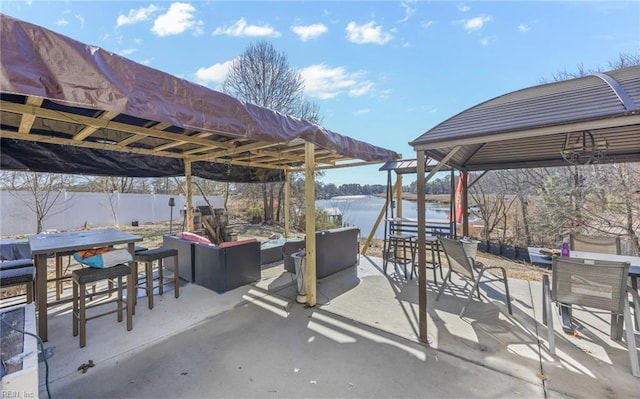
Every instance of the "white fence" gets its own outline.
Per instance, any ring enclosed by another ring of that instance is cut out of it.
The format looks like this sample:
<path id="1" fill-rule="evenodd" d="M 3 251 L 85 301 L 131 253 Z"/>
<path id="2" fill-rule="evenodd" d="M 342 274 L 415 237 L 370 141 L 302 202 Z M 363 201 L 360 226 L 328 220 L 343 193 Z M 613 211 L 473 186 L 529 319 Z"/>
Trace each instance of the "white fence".
<path id="1" fill-rule="evenodd" d="M 135 194 L 80 192 L 70 192 L 63 191 L 50 193 L 50 202 L 56 199 L 43 221 L 43 231 L 52 230 L 61 231 L 80 228 L 86 225 L 91 228 L 124 225 L 129 225 L 135 221 L 142 223 L 167 221 L 171 219 L 179 226 L 183 220 L 180 211 L 186 204 L 186 197 L 181 195 Z M 37 220 L 35 212 L 35 200 L 33 193 L 25 191 L 0 191 L 0 235 L 36 234 Z M 223 199 L 219 196 L 207 196 L 208 200 L 214 208 L 223 208 Z M 193 206 L 203 206 L 207 205 L 202 196 L 193 196 Z M 175 198 L 175 205 L 173 210 L 167 205 L 171 197 Z"/>

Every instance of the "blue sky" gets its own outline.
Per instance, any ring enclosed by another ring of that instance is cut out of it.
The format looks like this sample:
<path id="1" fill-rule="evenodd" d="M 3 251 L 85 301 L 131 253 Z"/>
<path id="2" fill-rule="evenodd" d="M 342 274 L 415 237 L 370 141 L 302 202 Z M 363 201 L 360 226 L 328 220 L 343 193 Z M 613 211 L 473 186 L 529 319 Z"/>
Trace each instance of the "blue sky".
<path id="1" fill-rule="evenodd" d="M 321 124 L 330 130 L 399 152 L 406 158 L 416 157 L 408 142 L 446 119 L 479 103 L 509 92 L 535 85 L 563 70 L 575 71 L 580 63 L 586 68 L 605 68 L 622 53 L 638 53 L 640 49 L 640 2 L 571 2 L 379 1 L 182 1 L 3 1 L 0 6 L 3 13 L 50 29 L 85 43 L 95 45 L 152 67 L 215 89 L 219 89 L 231 61 L 242 53 L 248 45 L 259 40 L 270 41 L 277 51 L 285 53 L 291 66 L 300 72 L 305 82 L 305 96 L 319 106 L 323 119 Z M 386 184 L 386 175 L 375 166 L 328 171 L 322 181 L 334 183 Z M 405 184 L 415 179 L 407 176 Z"/>

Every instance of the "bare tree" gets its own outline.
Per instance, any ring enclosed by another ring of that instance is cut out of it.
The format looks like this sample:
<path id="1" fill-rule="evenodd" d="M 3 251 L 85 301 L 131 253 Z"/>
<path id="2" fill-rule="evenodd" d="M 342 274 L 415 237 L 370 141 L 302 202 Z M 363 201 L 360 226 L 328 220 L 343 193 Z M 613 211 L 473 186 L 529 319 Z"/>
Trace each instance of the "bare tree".
<path id="1" fill-rule="evenodd" d="M 478 216 L 483 220 L 483 227 L 482 238 L 489 240 L 491 235 L 498 226 L 502 223 L 502 238 L 504 239 L 506 232 L 507 220 L 506 216 L 513 204 L 516 197 L 509 195 L 511 188 L 504 177 L 504 172 L 496 171 L 498 172 L 489 172 L 471 186 L 470 195 L 475 204 L 478 209 Z"/>
<path id="2" fill-rule="evenodd" d="M 228 74 L 222 86 L 222 91 L 244 101 L 268 108 L 275 111 L 307 120 L 314 123 L 319 123 L 321 119 L 317 105 L 306 100 L 303 95 L 304 83 L 300 74 L 290 67 L 285 54 L 277 52 L 271 43 L 259 41 L 249 45 L 246 49 L 232 64 Z M 261 183 L 261 195 L 263 199 L 263 221 L 279 220 L 283 189 L 274 187 L 274 183 Z M 278 210 L 274 209 L 274 195 L 278 196 Z"/>
<path id="3" fill-rule="evenodd" d="M 5 186 L 9 187 L 9 192 L 15 197 L 22 201 L 26 207 L 32 211 L 36 216 L 36 233 L 42 232 L 45 218 L 55 214 L 53 210 L 56 203 L 62 194 L 65 186 L 64 175 L 56 174 L 33 172 L 9 172 L 5 176 Z M 28 199 L 18 195 L 18 191 L 27 191 L 29 194 Z M 64 211 L 61 207 L 57 212 Z"/>

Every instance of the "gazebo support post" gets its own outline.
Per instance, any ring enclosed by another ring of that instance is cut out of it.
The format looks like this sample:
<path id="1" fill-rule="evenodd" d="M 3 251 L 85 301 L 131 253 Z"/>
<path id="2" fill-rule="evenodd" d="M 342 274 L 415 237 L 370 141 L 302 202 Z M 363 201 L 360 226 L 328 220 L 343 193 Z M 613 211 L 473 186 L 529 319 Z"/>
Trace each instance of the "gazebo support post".
<path id="1" fill-rule="evenodd" d="M 463 231 L 462 232 L 464 237 L 469 237 L 468 208 L 468 182 L 469 174 L 467 170 L 461 172 L 463 177 L 462 180 L 462 211 L 463 209 L 462 218 L 462 227 Z"/>
<path id="2" fill-rule="evenodd" d="M 284 217 L 284 234 L 285 238 L 289 238 L 290 234 L 290 172 L 286 170 L 284 172 L 285 177 L 284 184 L 284 207 L 283 211 Z"/>
<path id="3" fill-rule="evenodd" d="M 186 218 L 187 222 L 186 227 L 187 231 L 194 231 L 193 216 L 193 211 L 192 176 L 192 172 L 191 168 L 192 164 L 191 161 L 185 159 L 184 162 L 186 182 Z"/>
<path id="4" fill-rule="evenodd" d="M 309 142 L 305 142 L 305 200 L 306 204 L 305 208 L 306 236 L 306 253 L 305 260 L 306 266 L 305 281 L 307 301 L 307 305 L 311 307 L 315 306 L 317 301 L 316 288 L 317 279 L 316 272 L 316 246 L 315 223 L 315 173 L 314 144 Z"/>
<path id="5" fill-rule="evenodd" d="M 419 340 L 424 343 L 428 343 L 427 326 L 427 303 L 426 280 L 426 253 L 425 249 L 426 239 L 425 241 L 426 234 L 425 193 L 425 151 L 417 151 L 417 208 L 418 230 L 417 246 L 418 252 L 418 276 L 419 308 Z"/>

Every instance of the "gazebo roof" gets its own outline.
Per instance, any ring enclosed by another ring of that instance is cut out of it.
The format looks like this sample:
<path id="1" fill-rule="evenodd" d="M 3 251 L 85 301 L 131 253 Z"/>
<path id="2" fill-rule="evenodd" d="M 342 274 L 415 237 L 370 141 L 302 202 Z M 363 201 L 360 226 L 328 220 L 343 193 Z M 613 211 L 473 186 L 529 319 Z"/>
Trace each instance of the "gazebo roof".
<path id="1" fill-rule="evenodd" d="M 185 162 L 191 162 L 193 175 L 217 180 L 248 181 L 279 179 L 283 170 L 294 170 L 305 163 L 305 142 L 314 143 L 316 167 L 328 168 L 382 162 L 400 157 L 395 152 L 333 132 L 315 124 L 241 101 L 224 94 L 132 61 L 94 46 L 84 44 L 41 27 L 0 14 L 0 71 L 1 169 L 41 171 L 45 172 L 144 177 L 181 175 L 185 173 Z"/>
<path id="2" fill-rule="evenodd" d="M 410 142 L 416 151 L 424 150 L 429 157 L 440 161 L 453 152 L 447 163 L 457 169 L 473 171 L 518 168 L 561 166 L 568 165 L 562 155 L 563 147 L 585 137 L 589 143 L 592 136 L 597 147 L 608 145 L 604 156 L 600 161 L 606 163 L 640 162 L 640 65 L 604 73 L 599 73 L 579 78 L 535 86 L 500 96 L 470 108 L 441 123 Z"/>

